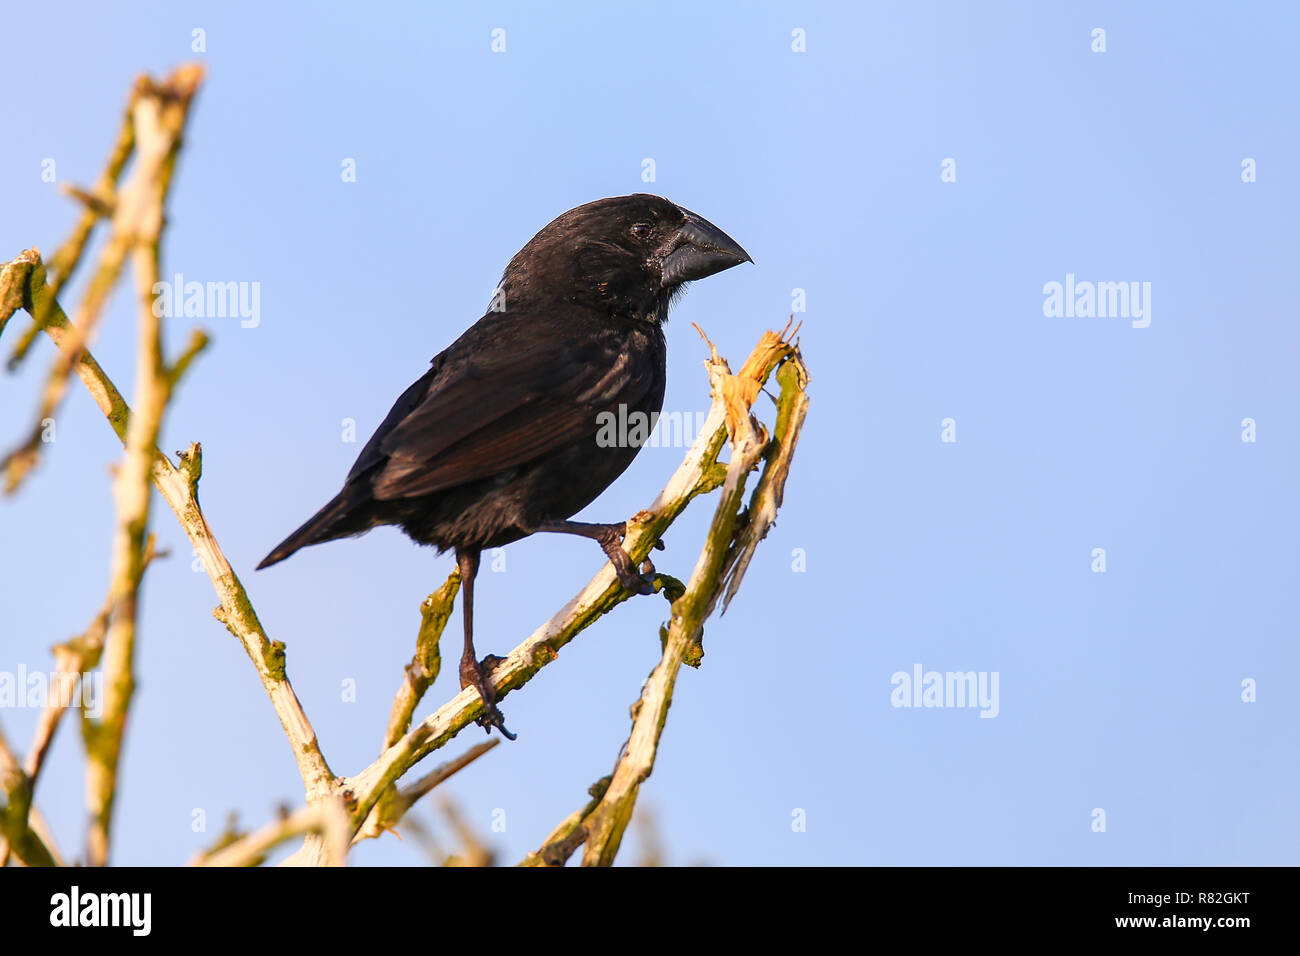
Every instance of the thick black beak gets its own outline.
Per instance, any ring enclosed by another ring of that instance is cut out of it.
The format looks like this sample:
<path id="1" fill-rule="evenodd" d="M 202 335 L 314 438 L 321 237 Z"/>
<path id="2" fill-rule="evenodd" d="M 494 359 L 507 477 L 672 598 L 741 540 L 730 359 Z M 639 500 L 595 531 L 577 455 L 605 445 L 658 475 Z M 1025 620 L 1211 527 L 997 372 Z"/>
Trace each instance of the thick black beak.
<path id="1" fill-rule="evenodd" d="M 745 262 L 753 262 L 747 252 L 724 232 L 705 219 L 683 208 L 687 220 L 677 233 L 677 245 L 663 261 L 662 286 L 669 287 L 709 276 Z"/>

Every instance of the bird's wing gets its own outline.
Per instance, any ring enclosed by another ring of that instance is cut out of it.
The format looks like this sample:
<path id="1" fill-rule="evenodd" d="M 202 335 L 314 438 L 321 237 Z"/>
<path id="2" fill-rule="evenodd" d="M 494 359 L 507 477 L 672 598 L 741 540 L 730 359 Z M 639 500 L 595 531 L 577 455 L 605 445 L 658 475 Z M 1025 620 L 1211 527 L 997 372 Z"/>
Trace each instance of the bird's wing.
<path id="1" fill-rule="evenodd" d="M 360 455 L 348 481 L 368 471 L 371 494 L 381 501 L 424 495 L 503 472 L 597 433 L 597 412 L 619 402 L 634 403 L 651 389 L 653 373 L 644 363 L 629 362 L 615 336 L 580 336 L 541 317 L 530 323 L 527 315 L 505 313 L 486 319 L 435 360 L 429 372 L 403 394 Z"/>

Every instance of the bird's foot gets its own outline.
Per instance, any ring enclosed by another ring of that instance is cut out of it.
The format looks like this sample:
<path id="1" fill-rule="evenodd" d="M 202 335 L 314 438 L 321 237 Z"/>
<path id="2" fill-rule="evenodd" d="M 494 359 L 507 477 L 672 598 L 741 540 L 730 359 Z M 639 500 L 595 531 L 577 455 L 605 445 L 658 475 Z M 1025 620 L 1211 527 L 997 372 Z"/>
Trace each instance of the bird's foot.
<path id="1" fill-rule="evenodd" d="M 473 685 L 482 700 L 484 707 L 483 714 L 476 719 L 475 723 L 480 726 L 490 735 L 492 728 L 496 727 L 504 737 L 513 741 L 518 737 L 505 727 L 503 715 L 495 704 L 495 690 L 489 679 L 491 671 L 504 659 L 495 655 L 487 655 L 481 662 L 468 658 L 462 658 L 460 666 L 460 684 L 462 689 Z"/>
<path id="2" fill-rule="evenodd" d="M 648 557 L 643 562 L 640 575 L 634 568 L 630 557 L 622 546 L 627 530 L 626 523 L 607 525 L 597 540 L 613 565 L 620 584 L 627 590 L 636 594 L 654 594 L 653 579 L 656 572 L 653 564 Z M 657 541 L 655 547 L 662 549 L 662 542 Z"/>

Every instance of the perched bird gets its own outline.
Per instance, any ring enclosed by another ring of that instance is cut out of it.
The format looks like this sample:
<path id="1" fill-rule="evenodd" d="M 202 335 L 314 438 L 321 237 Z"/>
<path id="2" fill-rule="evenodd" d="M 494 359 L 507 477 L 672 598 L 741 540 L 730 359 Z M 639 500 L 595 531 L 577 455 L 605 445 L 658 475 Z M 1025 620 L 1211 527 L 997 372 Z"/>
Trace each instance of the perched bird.
<path id="1" fill-rule="evenodd" d="M 455 551 L 463 587 L 464 651 L 460 664 L 461 687 L 475 686 L 485 705 L 479 724 L 513 739 L 496 707 L 489 672 L 497 658 L 477 659 L 473 644 L 472 613 L 474 582 L 482 549 L 498 547 L 537 532 L 573 533 L 595 539 L 610 559 L 623 586 L 641 594 L 651 590 L 622 547 L 626 524 L 588 524 L 566 520 L 589 504 L 627 468 L 640 446 L 603 447 L 597 440 L 601 413 L 658 415 L 664 397 L 666 344 L 662 328 L 671 302 L 686 283 L 753 260 L 734 240 L 703 218 L 658 196 L 638 194 L 599 200 L 568 210 L 541 230 L 509 261 L 489 312 L 432 360 L 430 369 L 401 395 L 360 453 L 339 493 L 260 562 L 259 569 L 275 564 L 305 546 L 359 534 L 379 525 L 397 525 L 416 542 Z"/>

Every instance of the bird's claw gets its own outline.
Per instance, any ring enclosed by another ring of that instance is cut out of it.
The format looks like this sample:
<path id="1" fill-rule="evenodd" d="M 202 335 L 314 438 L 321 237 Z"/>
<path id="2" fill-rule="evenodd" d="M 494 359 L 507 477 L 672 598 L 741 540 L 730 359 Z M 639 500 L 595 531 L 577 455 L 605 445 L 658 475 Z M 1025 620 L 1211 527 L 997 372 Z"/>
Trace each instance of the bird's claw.
<path id="1" fill-rule="evenodd" d="M 460 670 L 460 680 L 462 689 L 472 685 L 478 693 L 483 703 L 483 713 L 474 721 L 490 735 L 492 728 L 496 727 L 506 739 L 514 741 L 518 736 L 509 731 L 504 724 L 504 716 L 495 704 L 495 691 L 488 679 L 489 674 L 503 658 L 495 655 L 488 655 L 480 662 L 462 659 Z"/>
<path id="2" fill-rule="evenodd" d="M 650 577 L 643 576 L 635 570 L 627 553 L 620 545 L 614 545 L 606 550 L 613 566 L 620 584 L 627 590 L 635 594 L 652 594 L 654 590 L 652 582 L 653 576 L 653 566 L 647 558 L 645 563 L 650 566 Z"/>
<path id="3" fill-rule="evenodd" d="M 614 567 L 617 578 L 622 587 L 632 593 L 646 595 L 654 593 L 653 579 L 655 574 L 655 567 L 648 557 L 644 561 L 642 567 L 643 574 L 638 574 L 632 563 L 631 559 L 622 545 L 627 533 L 626 524 L 608 526 L 607 532 L 602 538 L 598 539 Z M 662 541 L 656 541 L 655 547 L 662 550 L 663 546 Z"/>
<path id="4" fill-rule="evenodd" d="M 620 575 L 620 584 L 627 590 L 635 594 L 647 595 L 654 594 L 653 575 L 645 576 L 630 572 L 626 576 Z"/>
<path id="5" fill-rule="evenodd" d="M 484 713 L 475 720 L 476 724 L 484 728 L 486 733 L 490 736 L 492 728 L 496 727 L 505 738 L 512 741 L 517 740 L 517 735 L 511 732 L 505 727 L 503 715 L 495 705 L 486 705 Z"/>

